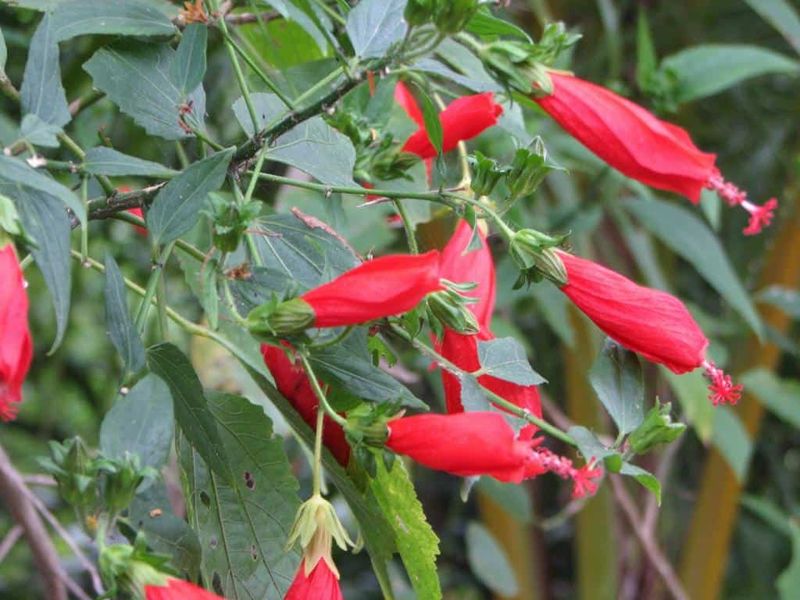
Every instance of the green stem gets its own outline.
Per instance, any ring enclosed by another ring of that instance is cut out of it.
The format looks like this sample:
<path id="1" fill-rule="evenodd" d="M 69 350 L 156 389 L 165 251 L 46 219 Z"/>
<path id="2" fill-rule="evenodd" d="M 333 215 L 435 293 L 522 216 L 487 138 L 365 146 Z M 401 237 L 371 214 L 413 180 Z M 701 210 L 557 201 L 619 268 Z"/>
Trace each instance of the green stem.
<path id="1" fill-rule="evenodd" d="M 81 223 L 81 253 L 85 259 L 88 255 L 88 220 Z M 81 200 L 88 214 L 88 176 L 83 176 L 81 180 Z"/>
<path id="2" fill-rule="evenodd" d="M 216 151 L 221 151 L 225 149 L 222 145 L 214 141 L 203 132 L 200 130 L 194 127 L 184 119 L 182 119 L 182 123 L 184 123 L 192 132 L 195 137 Z"/>
<path id="3" fill-rule="evenodd" d="M 259 66 L 242 47 L 238 45 L 234 39 L 228 33 L 227 26 L 222 26 L 222 30 L 225 37 L 226 42 L 230 44 L 233 48 L 244 60 L 247 64 L 270 90 L 292 111 L 295 109 L 295 103 L 283 93 L 280 89 Z"/>
<path id="4" fill-rule="evenodd" d="M 322 444 L 325 411 L 322 404 L 320 403 L 317 410 L 317 415 L 315 433 L 314 456 L 312 470 L 313 494 L 315 496 L 321 495 Z"/>
<path id="5" fill-rule="evenodd" d="M 143 299 L 138 309 L 135 321 L 136 327 L 140 334 L 144 332 L 144 327 L 149 309 L 154 299 L 157 289 L 159 280 L 163 271 L 165 264 L 169 257 L 176 242 L 169 242 L 156 257 L 147 285 Z"/>
<path id="6" fill-rule="evenodd" d="M 419 249 L 415 235 L 414 227 L 401 200 L 395 199 L 393 203 L 402 221 L 410 252 L 413 254 L 419 254 Z"/>
<path id="7" fill-rule="evenodd" d="M 263 262 L 254 237 L 252 233 L 246 231 L 245 235 L 245 239 L 251 259 L 256 266 L 263 266 Z M 243 196 L 236 180 L 231 175 L 231 184 L 237 204 L 242 207 L 248 201 L 246 196 Z M 254 180 L 258 178 L 253 177 Z"/>
<path id="8" fill-rule="evenodd" d="M 176 242 L 176 247 L 189 255 L 196 260 L 203 262 L 206 260 L 206 255 L 196 247 L 182 239 L 179 238 Z M 130 224 L 145 228 L 146 224 L 144 220 L 128 212 L 123 212 L 113 215 L 113 219 L 126 222 Z"/>
<path id="9" fill-rule="evenodd" d="M 489 397 L 492 403 L 506 410 L 510 413 L 536 426 L 547 434 L 577 448 L 577 442 L 570 436 L 556 427 L 533 414 L 529 411 L 514 404 L 482 385 L 476 380 L 485 395 Z M 413 338 L 399 325 L 391 324 L 392 331 L 401 337 L 422 353 L 426 355 L 445 369 L 458 376 L 471 375 L 475 374 L 463 370 L 431 348 L 417 338 Z"/>
<path id="10" fill-rule="evenodd" d="M 324 393 L 306 355 L 302 352 L 297 352 L 300 358 L 304 369 L 312 386 L 313 391 L 317 397 L 320 406 L 329 417 L 343 428 L 347 423 L 346 419 L 342 417 L 330 406 Z"/>
<path id="11" fill-rule="evenodd" d="M 294 101 L 296 105 L 300 105 L 309 98 L 313 97 L 318 92 L 326 87 L 331 83 L 344 74 L 345 69 L 340 65 L 322 79 L 303 92 L 303 93 L 296 97 Z"/>
<path id="12" fill-rule="evenodd" d="M 62 145 L 78 157 L 81 161 L 85 161 L 86 153 L 70 136 L 63 132 L 56 135 Z M 115 189 L 108 178 L 104 176 L 98 176 L 97 179 L 106 194 L 110 195 L 114 193 Z"/>

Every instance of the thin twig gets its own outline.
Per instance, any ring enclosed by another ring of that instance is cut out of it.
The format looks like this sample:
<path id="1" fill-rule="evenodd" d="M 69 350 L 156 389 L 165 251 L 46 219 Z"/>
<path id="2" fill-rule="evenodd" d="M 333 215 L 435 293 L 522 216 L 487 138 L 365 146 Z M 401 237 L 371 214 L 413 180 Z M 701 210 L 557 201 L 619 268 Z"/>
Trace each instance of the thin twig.
<path id="1" fill-rule="evenodd" d="M 266 11 L 259 14 L 253 13 L 248 13 L 228 14 L 225 18 L 226 23 L 230 25 L 240 25 L 262 21 L 266 23 L 277 19 L 281 18 L 281 15 L 275 11 Z"/>
<path id="2" fill-rule="evenodd" d="M 677 576 L 674 569 L 652 537 L 645 534 L 641 518 L 633 500 L 620 477 L 612 474 L 609 478 L 616 499 L 628 521 L 631 529 L 639 541 L 648 560 L 659 574 L 672 597 L 676 600 L 690 600 Z"/>
<path id="3" fill-rule="evenodd" d="M 67 577 L 61 566 L 57 552 L 42 521 L 28 500 L 29 496 L 28 490 L 18 472 L 14 467 L 4 449 L 0 445 L 0 494 L 14 519 L 23 529 L 48 598 L 55 600 L 67 600 L 68 596 L 64 582 Z"/>
<path id="4" fill-rule="evenodd" d="M 14 525 L 8 532 L 0 544 L 0 564 L 13 548 L 18 540 L 24 533 L 23 528 L 19 525 Z"/>

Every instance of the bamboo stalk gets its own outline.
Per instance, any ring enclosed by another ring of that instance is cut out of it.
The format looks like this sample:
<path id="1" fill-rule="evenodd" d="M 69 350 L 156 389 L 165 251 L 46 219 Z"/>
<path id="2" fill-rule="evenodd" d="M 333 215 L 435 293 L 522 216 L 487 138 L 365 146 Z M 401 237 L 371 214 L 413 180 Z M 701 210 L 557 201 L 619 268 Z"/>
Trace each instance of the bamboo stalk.
<path id="1" fill-rule="evenodd" d="M 702 484 L 682 552 L 680 576 L 692 600 L 714 600 L 719 597 L 727 562 L 730 542 L 736 522 L 742 486 L 718 450 L 712 449 L 707 457 L 700 480 Z M 758 287 L 778 285 L 794 288 L 800 283 L 800 224 L 797 218 L 797 202 L 792 215 L 781 215 L 783 226 L 768 254 Z M 773 369 L 777 366 L 781 353 L 778 347 L 770 343 L 761 344 L 754 336 L 739 347 L 746 352 L 735 363 L 739 373 L 758 367 Z M 752 440 L 757 437 L 764 411 L 758 400 L 746 391 L 736 411 Z M 763 305 L 761 313 L 765 323 L 781 333 L 786 332 L 790 324 L 790 318 L 777 308 Z"/>
<path id="2" fill-rule="evenodd" d="M 577 575 L 577 597 L 581 600 L 611 600 L 617 598 L 618 586 L 618 567 L 613 496 L 607 484 L 603 485 L 598 492 L 575 517 L 576 531 L 574 551 Z M 602 430 L 602 414 L 588 379 L 588 373 L 595 357 L 595 346 L 591 330 L 587 322 L 574 308 L 570 307 L 571 319 L 575 333 L 576 347 L 572 350 L 565 348 L 563 352 L 567 398 L 567 411 L 572 420 L 598 432 Z"/>

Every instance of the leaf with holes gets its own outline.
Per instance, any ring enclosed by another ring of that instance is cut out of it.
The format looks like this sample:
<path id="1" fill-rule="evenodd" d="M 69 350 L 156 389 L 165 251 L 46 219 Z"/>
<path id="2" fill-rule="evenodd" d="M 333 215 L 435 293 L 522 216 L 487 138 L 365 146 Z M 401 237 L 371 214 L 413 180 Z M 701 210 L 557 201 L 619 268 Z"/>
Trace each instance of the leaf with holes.
<path id="1" fill-rule="evenodd" d="M 291 582 L 299 562 L 297 551 L 284 552 L 284 547 L 299 503 L 297 482 L 292 473 L 280 437 L 273 435 L 271 422 L 260 407 L 239 396 L 211 392 L 208 397 L 209 408 L 220 425 L 221 437 L 231 464 L 235 470 L 233 482 L 225 481 L 209 470 L 203 460 L 181 436 L 177 444 L 181 468 L 187 485 L 185 495 L 189 500 L 189 521 L 199 536 L 203 553 L 201 571 L 204 578 L 215 592 L 228 598 L 258 598 L 266 600 L 282 598 Z"/>

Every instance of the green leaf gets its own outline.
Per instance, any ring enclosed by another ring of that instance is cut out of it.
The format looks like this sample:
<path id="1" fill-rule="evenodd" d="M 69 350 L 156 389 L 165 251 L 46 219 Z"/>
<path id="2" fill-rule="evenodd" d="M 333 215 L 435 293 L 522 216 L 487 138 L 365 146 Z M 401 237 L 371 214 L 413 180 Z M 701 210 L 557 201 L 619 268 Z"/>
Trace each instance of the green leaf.
<path id="1" fill-rule="evenodd" d="M 481 477 L 477 485 L 478 489 L 492 498 L 495 502 L 501 506 L 518 522 L 527 524 L 533 522 L 533 512 L 530 495 L 526 486 L 517 484 L 501 482 L 491 477 Z"/>
<path id="2" fill-rule="evenodd" d="M 82 222 L 86 221 L 86 211 L 84 205 L 72 191 L 48 176 L 32 168 L 24 161 L 0 154 L 0 179 L 4 179 L 26 187 L 41 191 L 62 201 L 76 216 Z"/>
<path id="3" fill-rule="evenodd" d="M 147 362 L 151 371 L 162 379 L 169 387 L 173 401 L 175 418 L 181 430 L 193 447 L 216 474 L 228 482 L 232 481 L 233 476 L 215 419 L 210 410 L 200 382 L 188 358 L 173 344 L 165 342 L 147 349 Z"/>
<path id="4" fill-rule="evenodd" d="M 800 319 L 800 291 L 779 286 L 773 285 L 759 291 L 756 297 L 757 301 L 771 304 L 779 308 L 788 315 L 795 319 Z"/>
<path id="5" fill-rule="evenodd" d="M 201 83 L 206 71 L 206 50 L 208 29 L 206 25 L 198 23 L 191 23 L 184 30 L 172 64 L 171 79 L 185 96 L 195 90 Z"/>
<path id="6" fill-rule="evenodd" d="M 663 366 L 659 366 L 659 370 L 677 396 L 683 411 L 683 417 L 694 429 L 700 439 L 705 442 L 709 442 L 712 435 L 715 408 L 708 398 L 707 383 L 700 369 L 681 375 L 677 375 Z"/>
<path id="7" fill-rule="evenodd" d="M 175 515 L 172 509 L 165 484 L 159 480 L 137 494 L 130 506 L 127 520 L 133 528 L 144 532 L 147 544 L 157 552 L 171 557 L 170 564 L 181 573 L 186 573 L 188 579 L 196 580 L 200 566 L 202 550 L 197 535 L 185 520 Z"/>
<path id="8" fill-rule="evenodd" d="M 346 25 L 346 30 L 357 56 L 362 59 L 385 56 L 391 47 L 402 40 L 407 30 L 407 24 L 404 18 L 404 12 L 407 4 L 407 0 L 361 0 L 349 13 Z"/>
<path id="9" fill-rule="evenodd" d="M 567 432 L 576 442 L 579 450 L 585 461 L 595 460 L 602 463 L 606 458 L 619 455 L 616 451 L 603 445 L 594 432 L 582 426 L 571 426 Z"/>
<path id="10" fill-rule="evenodd" d="M 360 263 L 353 250 L 328 228 L 316 224 L 320 222 L 307 219 L 297 213 L 289 215 L 276 215 L 261 219 L 256 223 L 261 234 L 256 237 L 256 244 L 263 263 L 284 272 L 287 276 L 295 280 L 302 291 L 313 288 L 354 267 Z"/>
<path id="11" fill-rule="evenodd" d="M 741 497 L 740 505 L 749 510 L 777 532 L 787 536 L 791 536 L 790 520 L 788 515 L 773 501 L 767 498 L 755 495 L 746 494 Z"/>
<path id="12" fill-rule="evenodd" d="M 303 122 L 279 137 L 269 147 L 266 158 L 293 166 L 309 174 L 322 183 L 343 186 L 356 186 L 352 176 L 356 155 L 350 139 L 327 124 L 322 117 L 316 116 Z M 285 107 L 274 94 L 256 93 L 251 95 L 261 130 L 274 120 L 275 116 L 285 113 Z M 254 133 L 253 124 L 243 98 L 239 98 L 233 105 L 233 111 L 243 130 L 251 137 Z"/>
<path id="13" fill-rule="evenodd" d="M 130 316 L 125 294 L 126 292 L 123 278 L 115 259 L 108 253 L 105 258 L 105 292 L 106 324 L 111 340 L 121 357 L 127 373 L 136 373 L 145 365 L 145 350 L 138 332 Z"/>
<path id="14" fill-rule="evenodd" d="M 170 140 L 181 139 L 192 136 L 180 127 L 179 110 L 184 101 L 192 103 L 192 113 L 186 117 L 197 122 L 201 129 L 205 111 L 205 93 L 200 85 L 187 97 L 173 79 L 172 66 L 177 53 L 166 44 L 157 44 L 124 42 L 100 49 L 82 67 L 91 75 L 95 87 L 104 92 L 122 111 L 130 116 L 150 134 Z"/>
<path id="15" fill-rule="evenodd" d="M 503 549 L 486 527 L 475 521 L 470 521 L 467 526 L 466 535 L 466 542 L 467 558 L 473 574 L 488 588 L 497 595 L 505 597 L 516 596 L 519 591 L 519 586 L 507 556 Z"/>
<path id="16" fill-rule="evenodd" d="M 763 336 L 763 326 L 750 298 L 741 283 L 719 241 L 703 222 L 689 210 L 673 204 L 653 198 L 647 201 L 627 202 L 626 206 L 652 234 L 695 267 L 705 280 L 715 288 L 718 292 L 746 321 L 757 335 Z"/>
<path id="17" fill-rule="evenodd" d="M 636 353 L 627 350 L 607 337 L 604 345 L 591 369 L 589 376 L 592 385 L 600 400 L 613 419 L 620 434 L 627 434 L 636 429 L 644 420 L 644 385 L 641 361 Z"/>
<path id="18" fill-rule="evenodd" d="M 487 7 L 482 7 L 471 19 L 466 27 L 466 31 L 484 38 L 494 38 L 497 36 L 506 36 L 518 38 L 529 43 L 533 43 L 529 35 L 521 28 L 509 21 L 494 16 Z"/>
<path id="19" fill-rule="evenodd" d="M 293 2 L 285 0 L 261 0 L 266 4 L 271 6 L 287 20 L 293 21 L 309 34 L 316 44 L 320 52 L 326 53 L 328 48 L 328 42 L 325 34 L 310 16 Z M 274 24 L 272 22 L 267 24 L 268 28 Z"/>
<path id="20" fill-rule="evenodd" d="M 438 154 L 442 154 L 443 134 L 443 128 L 439 116 L 439 112 L 432 100 L 422 87 L 415 85 L 414 87 L 417 91 L 417 96 L 422 114 L 425 129 L 432 145 Z"/>
<path id="21" fill-rule="evenodd" d="M 642 468 L 632 464 L 624 462 L 619 472 L 620 474 L 632 477 L 644 487 L 653 493 L 656 498 L 658 506 L 661 506 L 662 495 L 661 484 L 657 477 L 648 471 Z"/>
<path id="22" fill-rule="evenodd" d="M 98 146 L 88 150 L 84 162 L 84 169 L 88 172 L 95 175 L 120 176 L 136 176 L 166 178 L 174 176 L 177 172 L 158 163 L 127 155 L 114 149 L 102 146 Z"/>
<path id="23" fill-rule="evenodd" d="M 20 137 L 26 140 L 31 144 L 36 146 L 51 147 L 59 147 L 59 142 L 56 136 L 62 132 L 61 127 L 45 122 L 41 118 L 34 114 L 27 114 L 23 119 L 20 126 Z"/>
<path id="24" fill-rule="evenodd" d="M 35 240 L 37 245 L 31 252 L 44 279 L 53 302 L 56 320 L 56 335 L 50 353 L 54 352 L 61 344 L 66 328 L 70 306 L 71 276 L 70 245 L 70 222 L 60 202 L 55 198 L 43 192 L 0 183 L 0 190 L 15 201 L 23 226 L 29 236 Z"/>
<path id="25" fill-rule="evenodd" d="M 750 45 L 720 44 L 709 44 L 689 48 L 665 58 L 662 63 L 662 68 L 673 72 L 677 77 L 677 99 L 680 103 L 710 96 L 725 90 L 747 79 L 767 74 L 800 74 L 800 63 L 768 49 Z"/>
<path id="26" fill-rule="evenodd" d="M 547 382 L 544 378 L 533 370 L 528 362 L 525 350 L 517 340 L 511 337 L 478 342 L 478 352 L 481 369 L 481 373 L 520 385 L 525 386 L 538 385 Z"/>
<path id="27" fill-rule="evenodd" d="M 657 67 L 657 57 L 652 38 L 651 30 L 646 11 L 641 5 L 638 12 L 636 46 L 636 54 L 637 58 L 636 69 L 636 79 L 638 87 L 643 90 L 647 89 L 650 79 L 655 72 Z"/>
<path id="28" fill-rule="evenodd" d="M 63 41 L 76 36 L 88 34 L 147 36 L 171 36 L 177 31 L 166 15 L 142 0 L 126 0 L 122 2 L 98 2 L 94 0 L 71 0 L 59 3 L 52 13 L 52 30 L 57 41 Z"/>
<path id="29" fill-rule="evenodd" d="M 753 449 L 752 441 L 739 417 L 729 406 L 716 406 L 714 410 L 713 432 L 712 441 L 726 460 L 740 483 L 745 481 Z"/>
<path id="30" fill-rule="evenodd" d="M 46 14 L 37 28 L 31 40 L 20 93 L 20 100 L 23 114 L 33 113 L 43 121 L 56 126 L 62 127 L 71 120 L 64 89 L 61 80 L 58 45 L 56 40 L 51 16 Z"/>
<path id="31" fill-rule="evenodd" d="M 382 461 L 378 461 L 377 477 L 370 482 L 370 487 L 380 507 L 394 531 L 398 550 L 413 587 L 416 597 L 421 600 L 441 600 L 442 594 L 436 564 L 436 558 L 439 554 L 439 539 L 428 523 L 422 506 L 407 472 L 401 461 L 394 461 L 391 472 L 387 473 Z"/>
<path id="32" fill-rule="evenodd" d="M 147 227 L 156 243 L 163 244 L 174 240 L 187 232 L 195 225 L 206 202 L 208 194 L 219 189 L 224 181 L 229 163 L 236 148 L 229 148 L 192 164 L 169 182 L 156 196 L 151 207 L 146 216 Z"/>
<path id="33" fill-rule="evenodd" d="M 765 20 L 778 30 L 792 47 L 800 54 L 800 16 L 795 8 L 786 0 L 744 0 L 748 5 Z"/>
<path id="34" fill-rule="evenodd" d="M 226 598 L 257 598 L 266 600 L 282 598 L 291 583 L 299 562 L 297 551 L 285 552 L 284 547 L 299 503 L 297 482 L 293 475 L 280 437 L 273 435 L 272 424 L 261 408 L 242 397 L 213 392 L 209 396 L 209 407 L 220 426 L 221 435 L 230 463 L 235 469 L 235 477 L 231 482 L 216 476 L 181 437 L 178 441 L 179 460 L 186 484 L 185 495 L 189 503 L 189 521 L 199 536 L 203 553 L 201 570 L 204 579 Z"/>
<path id="35" fill-rule="evenodd" d="M 569 314 L 569 301 L 566 297 L 555 285 L 533 285 L 529 291 L 535 300 L 543 318 L 551 328 L 567 347 L 573 348 L 575 343 L 575 335 Z"/>
<path id="36" fill-rule="evenodd" d="M 765 407 L 782 420 L 800 430 L 800 381 L 792 379 L 782 379 L 773 373 L 765 369 L 754 369 L 741 376 L 740 380 L 749 394 L 755 395 Z"/>
<path id="37" fill-rule="evenodd" d="M 138 455 L 143 466 L 149 466 L 159 469 L 167 462 L 172 444 L 174 428 L 173 404 L 169 388 L 160 378 L 152 374 L 148 374 L 142 379 L 125 395 L 119 397 L 103 419 L 100 430 L 100 449 L 107 458 L 122 458 L 127 453 Z"/>
<path id="38" fill-rule="evenodd" d="M 0 73 L 4 72 L 7 60 L 7 48 L 4 36 L 1 29 L 0 32 Z"/>
<path id="39" fill-rule="evenodd" d="M 800 589 L 800 526 L 794 521 L 789 520 L 789 526 L 791 530 L 792 548 L 792 558 L 790 563 L 784 571 L 779 576 L 776 583 L 780 596 L 781 600 L 791 600 L 797 596 L 797 590 Z"/>

